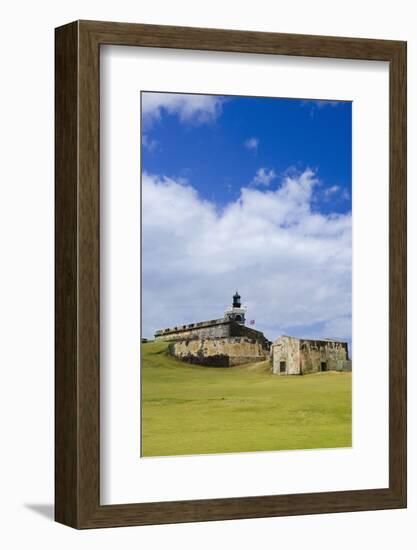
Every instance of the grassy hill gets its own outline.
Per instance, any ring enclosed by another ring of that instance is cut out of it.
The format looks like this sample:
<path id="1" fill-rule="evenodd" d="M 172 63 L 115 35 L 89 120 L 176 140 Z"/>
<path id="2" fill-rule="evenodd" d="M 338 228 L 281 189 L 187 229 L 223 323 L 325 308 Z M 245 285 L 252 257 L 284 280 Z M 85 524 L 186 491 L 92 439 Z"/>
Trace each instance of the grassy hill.
<path id="1" fill-rule="evenodd" d="M 232 368 L 214 368 L 185 364 L 166 354 L 167 343 L 162 342 L 150 342 L 142 345 L 142 456 L 156 456 L 232 452 L 347 447 L 351 446 L 351 374 L 330 372 L 299 376 L 281 376 L 271 375 L 269 361 Z"/>

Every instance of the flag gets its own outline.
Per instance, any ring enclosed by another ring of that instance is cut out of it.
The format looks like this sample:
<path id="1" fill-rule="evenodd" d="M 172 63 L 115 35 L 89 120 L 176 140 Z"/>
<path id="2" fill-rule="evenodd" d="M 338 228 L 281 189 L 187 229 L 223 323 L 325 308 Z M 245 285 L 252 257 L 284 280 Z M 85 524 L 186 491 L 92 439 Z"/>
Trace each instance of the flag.
<path id="1" fill-rule="evenodd" d="M 255 324 L 255 320 L 250 320 L 250 325 L 254 325 Z"/>

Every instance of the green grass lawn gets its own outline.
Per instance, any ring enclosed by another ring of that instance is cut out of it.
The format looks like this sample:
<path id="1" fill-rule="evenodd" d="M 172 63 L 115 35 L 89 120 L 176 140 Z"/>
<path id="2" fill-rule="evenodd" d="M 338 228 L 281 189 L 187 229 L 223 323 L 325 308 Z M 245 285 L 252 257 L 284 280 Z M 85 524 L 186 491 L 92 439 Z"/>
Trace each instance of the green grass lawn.
<path id="1" fill-rule="evenodd" d="M 330 372 L 298 376 L 281 376 L 271 375 L 269 361 L 232 368 L 215 368 L 185 364 L 166 354 L 167 343 L 161 342 L 150 342 L 142 345 L 142 457 L 157 456 L 276 450 L 351 447 L 351 374 Z"/>

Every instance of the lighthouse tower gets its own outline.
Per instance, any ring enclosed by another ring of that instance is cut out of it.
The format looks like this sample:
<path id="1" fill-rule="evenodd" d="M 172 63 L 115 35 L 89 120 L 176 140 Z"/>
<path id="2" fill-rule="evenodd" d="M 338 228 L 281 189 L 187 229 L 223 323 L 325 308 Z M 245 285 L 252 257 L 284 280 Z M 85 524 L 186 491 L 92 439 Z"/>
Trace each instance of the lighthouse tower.
<path id="1" fill-rule="evenodd" d="M 226 319 L 232 320 L 241 325 L 245 325 L 245 320 L 246 308 L 241 306 L 241 297 L 236 290 L 236 292 L 233 297 L 233 302 L 231 307 L 227 308 L 224 315 Z"/>

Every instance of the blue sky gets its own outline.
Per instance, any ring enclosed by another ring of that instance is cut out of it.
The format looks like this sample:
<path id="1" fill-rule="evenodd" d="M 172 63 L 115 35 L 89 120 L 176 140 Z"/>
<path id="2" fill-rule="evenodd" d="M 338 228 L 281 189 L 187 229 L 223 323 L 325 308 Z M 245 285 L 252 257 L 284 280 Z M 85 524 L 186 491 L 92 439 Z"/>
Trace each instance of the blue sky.
<path id="1" fill-rule="evenodd" d="M 219 96 L 222 101 L 221 115 L 203 124 L 183 123 L 177 115 L 164 113 L 153 125 L 150 132 L 153 145 L 142 149 L 142 169 L 150 173 L 163 173 L 171 176 L 190 179 L 202 198 L 210 200 L 221 206 L 238 198 L 241 188 L 252 180 L 259 167 L 265 167 L 281 176 L 291 167 L 302 169 L 307 167 L 316 168 L 325 187 L 340 186 L 351 197 L 351 102 L 324 102 L 320 103 L 302 100 L 289 99 Z M 335 194 L 330 201 L 322 201 L 317 206 L 320 210 L 341 212 L 350 210 L 350 200 L 341 200 L 342 194 Z"/>
<path id="2" fill-rule="evenodd" d="M 149 337 L 158 328 L 222 316 L 233 292 L 238 288 L 248 308 L 248 319 L 256 319 L 256 327 L 273 340 L 283 333 L 309 337 L 337 337 L 351 340 L 351 115 L 351 102 L 176 94 L 142 92 L 142 242 L 143 250 L 142 283 L 143 302 L 142 309 L 144 335 Z M 165 307 L 157 306 L 158 297 L 163 300 Z"/>

